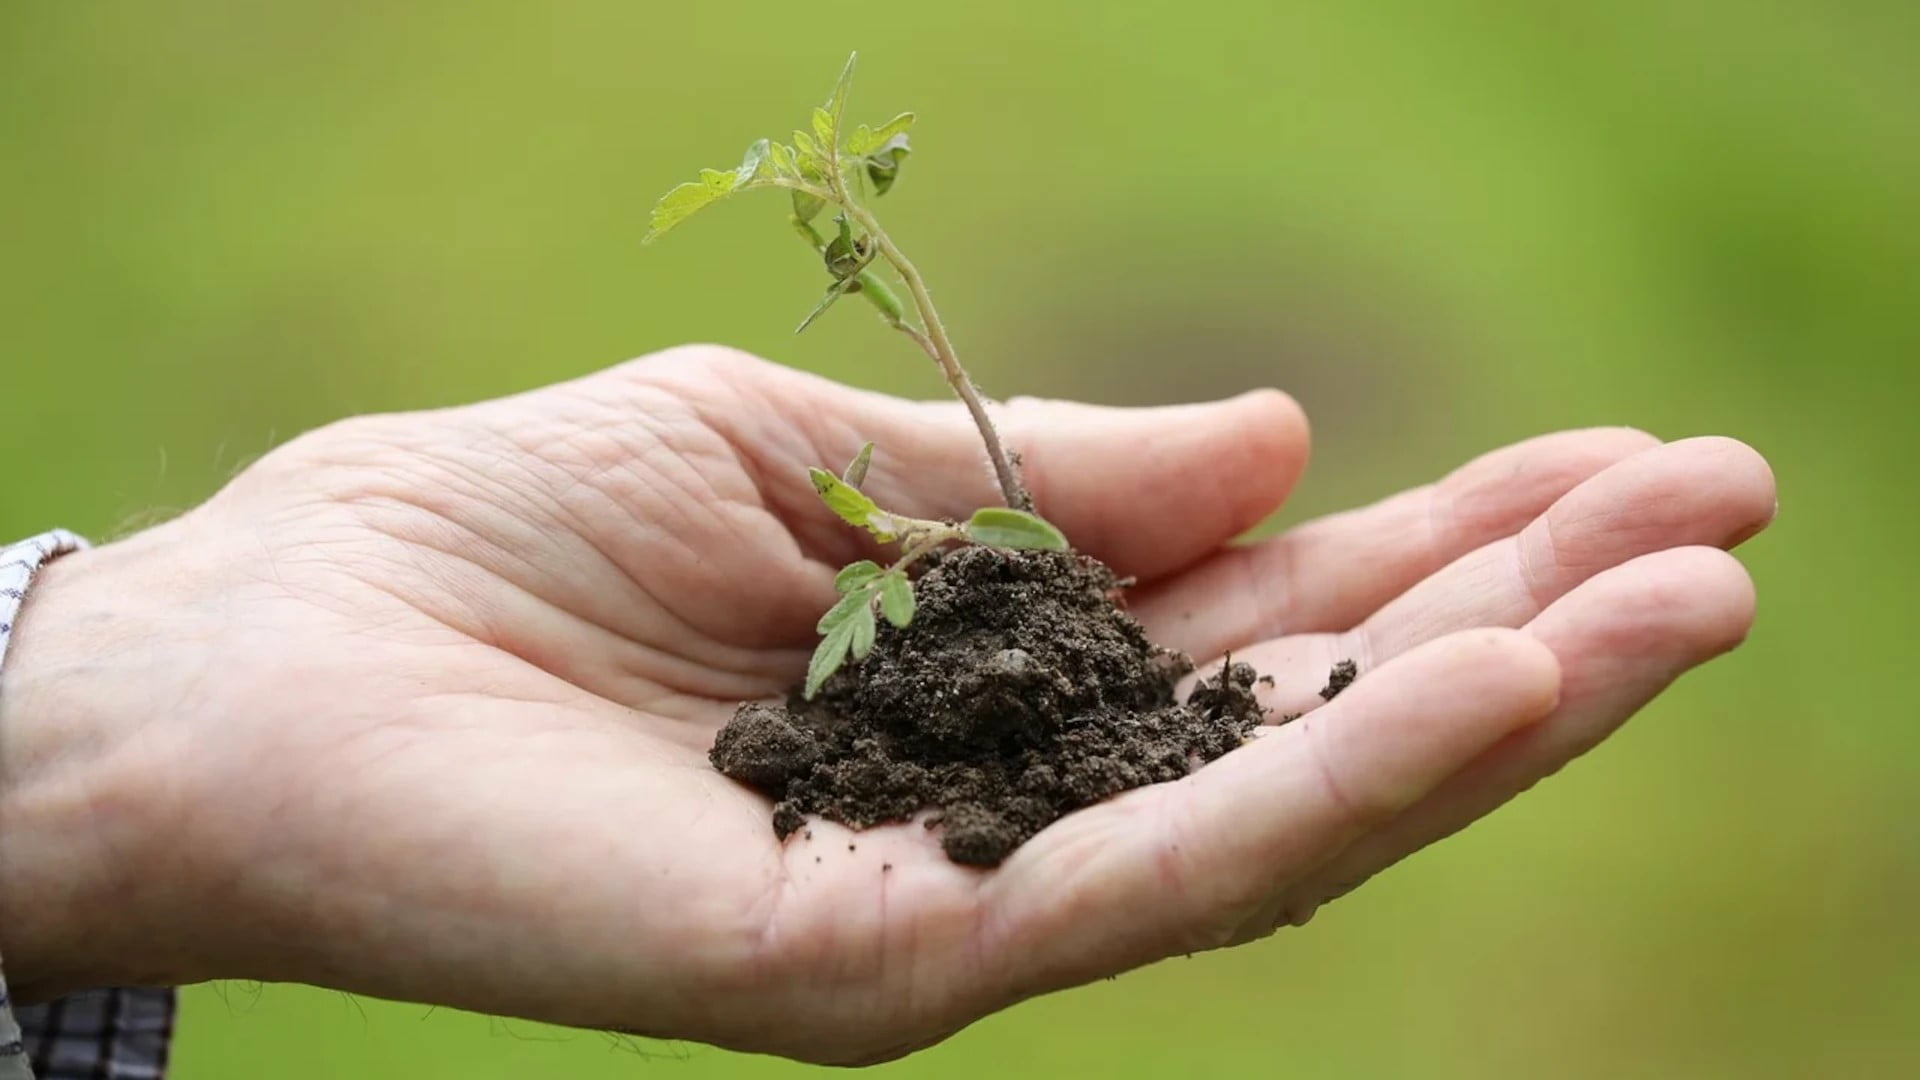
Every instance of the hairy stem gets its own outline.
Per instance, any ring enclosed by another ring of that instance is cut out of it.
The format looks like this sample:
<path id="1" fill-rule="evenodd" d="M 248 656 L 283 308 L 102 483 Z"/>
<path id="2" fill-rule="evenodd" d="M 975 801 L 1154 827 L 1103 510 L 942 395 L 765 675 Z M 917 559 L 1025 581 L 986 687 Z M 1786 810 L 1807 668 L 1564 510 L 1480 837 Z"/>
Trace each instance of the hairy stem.
<path id="1" fill-rule="evenodd" d="M 888 568 L 888 572 L 902 572 L 923 557 L 947 543 L 967 539 L 963 531 L 938 522 L 927 522 L 931 529 L 904 544 L 901 557 Z"/>
<path id="2" fill-rule="evenodd" d="M 843 209 L 863 227 L 907 285 L 926 330 L 916 339 L 940 368 L 949 385 L 965 405 L 982 439 L 1004 499 L 1008 507 L 1031 511 L 1034 503 L 1020 478 L 1017 465 L 1005 449 L 979 391 L 960 362 L 919 271 L 891 239 L 871 213 L 845 196 L 844 188 L 836 181 L 835 188 Z"/>
<path id="3" fill-rule="evenodd" d="M 982 439 L 1006 506 L 1030 512 L 1034 510 L 1033 500 L 1020 478 L 1017 463 L 1005 448 L 978 389 L 959 360 L 920 273 L 880 225 L 874 215 L 851 197 L 841 175 L 836 152 L 829 150 L 828 190 L 792 180 L 776 180 L 776 186 L 798 190 L 838 206 L 864 229 L 908 287 L 925 329 L 921 330 L 881 309 L 891 325 L 913 339 L 940 369 L 947 382 L 966 407 Z M 824 247 L 824 241 L 811 226 L 794 219 L 816 247 Z"/>

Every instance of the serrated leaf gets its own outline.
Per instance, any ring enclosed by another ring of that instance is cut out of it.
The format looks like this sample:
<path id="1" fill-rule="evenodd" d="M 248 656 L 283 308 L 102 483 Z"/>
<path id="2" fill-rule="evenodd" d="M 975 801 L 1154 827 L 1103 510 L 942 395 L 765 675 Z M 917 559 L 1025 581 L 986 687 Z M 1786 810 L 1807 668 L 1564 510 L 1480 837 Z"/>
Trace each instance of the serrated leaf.
<path id="1" fill-rule="evenodd" d="M 835 577 L 835 588 L 840 594 L 845 594 L 870 582 L 881 574 L 881 568 L 871 560 L 860 560 L 841 569 Z"/>
<path id="2" fill-rule="evenodd" d="M 857 277 L 849 276 L 835 281 L 831 284 L 815 307 L 806 315 L 794 331 L 796 335 L 803 332 L 821 315 L 844 295 L 857 287 Z"/>
<path id="3" fill-rule="evenodd" d="M 882 613 L 895 627 L 903 629 L 909 625 L 914 614 L 916 603 L 912 584 L 903 572 L 891 572 L 880 578 L 880 601 Z"/>
<path id="4" fill-rule="evenodd" d="M 793 150 L 784 144 L 776 143 L 770 143 L 768 148 L 769 156 L 778 175 L 793 177 L 798 175 L 798 171 Z"/>
<path id="5" fill-rule="evenodd" d="M 890 515 L 884 515 L 873 500 L 857 489 L 847 484 L 831 473 L 816 467 L 809 467 L 809 477 L 823 502 L 841 518 L 851 524 L 872 530 L 883 539 L 890 539 L 890 534 L 881 536 L 886 521 L 891 521 Z"/>
<path id="6" fill-rule="evenodd" d="M 853 637 L 853 624 L 844 620 L 826 634 L 817 647 L 810 661 L 804 692 L 804 698 L 812 699 L 821 687 L 845 662 Z"/>
<path id="7" fill-rule="evenodd" d="M 869 587 L 855 589 L 844 594 L 817 622 L 816 631 L 823 634 L 829 633 L 854 615 L 856 611 L 870 604 L 873 590 Z"/>
<path id="8" fill-rule="evenodd" d="M 811 124 L 814 135 L 824 154 L 837 144 L 836 132 L 833 118 L 824 107 L 814 107 L 811 116 Z"/>
<path id="9" fill-rule="evenodd" d="M 845 150 L 852 155 L 861 155 L 874 145 L 873 133 L 867 125 L 861 124 L 847 137 Z"/>
<path id="10" fill-rule="evenodd" d="M 651 214 L 649 231 L 642 243 L 650 243 L 700 210 L 723 197 L 727 192 L 715 190 L 705 183 L 689 182 L 677 186 L 665 194 L 655 205 Z"/>
<path id="11" fill-rule="evenodd" d="M 974 513 L 965 526 L 967 536 L 973 541 L 991 546 L 1027 550 L 1067 550 L 1068 544 L 1065 537 L 1057 528 L 1036 515 L 1009 508 L 982 508 Z"/>
<path id="12" fill-rule="evenodd" d="M 913 125 L 917 116 L 911 112 L 903 112 L 872 132 L 869 148 L 882 145 L 895 136 L 905 134 Z"/>
<path id="13" fill-rule="evenodd" d="M 747 150 L 741 165 L 734 172 L 731 189 L 737 191 L 758 179 L 770 155 L 770 140 L 764 138 L 755 141 Z"/>
<path id="14" fill-rule="evenodd" d="M 868 440 L 842 472 L 841 479 L 852 487 L 859 488 L 863 485 L 870 466 L 875 444 Z"/>
<path id="15" fill-rule="evenodd" d="M 824 108 L 836 130 L 850 92 L 857 60 L 857 52 L 851 52 Z"/>
<path id="16" fill-rule="evenodd" d="M 809 157 L 817 159 L 821 157 L 821 151 L 813 138 L 807 132 L 796 129 L 793 134 L 793 143 L 802 162 Z"/>
<path id="17" fill-rule="evenodd" d="M 700 181 L 718 194 L 726 194 L 735 189 L 735 170 L 716 170 L 703 168 L 700 172 Z"/>
<path id="18" fill-rule="evenodd" d="M 877 631 L 876 620 L 870 604 L 864 604 L 850 620 L 852 626 L 851 647 L 853 656 L 857 659 L 864 659 L 871 651 L 874 645 Z"/>

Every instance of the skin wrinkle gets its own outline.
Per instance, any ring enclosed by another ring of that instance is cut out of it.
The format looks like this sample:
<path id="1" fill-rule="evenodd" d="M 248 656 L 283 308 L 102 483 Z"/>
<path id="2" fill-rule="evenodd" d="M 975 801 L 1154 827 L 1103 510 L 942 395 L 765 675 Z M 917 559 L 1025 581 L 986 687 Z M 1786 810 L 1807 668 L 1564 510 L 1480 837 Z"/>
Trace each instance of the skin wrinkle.
<path id="1" fill-rule="evenodd" d="M 492 557 L 519 569 L 519 582 L 512 576 L 500 575 L 503 581 L 531 594 L 538 590 L 524 583 L 543 581 L 547 575 L 519 548 L 535 546 L 503 541 L 466 519 L 469 515 L 462 512 L 464 501 L 437 508 L 407 493 L 416 491 L 439 492 L 443 487 L 434 481 L 453 477 L 428 478 L 427 484 L 420 484 L 409 470 L 414 467 L 410 460 L 405 466 L 384 472 L 396 483 L 385 493 L 399 511 L 415 510 L 445 524 L 462 530 L 470 540 L 483 546 Z M 464 495 L 480 505 L 490 502 L 488 485 L 495 479 L 491 473 L 473 470 L 458 453 L 435 458 L 462 471 L 458 478 L 464 485 Z M 515 520 L 510 511 L 488 516 L 494 522 L 511 522 Z M 533 480 L 532 491 L 537 495 L 540 482 L 526 467 L 524 471 Z M 352 503 L 365 502 L 348 497 L 342 500 Z M 483 572 L 496 573 L 489 567 L 481 565 Z M 403 540 L 394 530 L 382 530 Z M 532 540 L 534 535 L 530 529 L 525 539 Z"/>
<path id="2" fill-rule="evenodd" d="M 731 542 L 749 550 L 760 547 L 769 534 L 777 536 L 780 531 L 765 520 L 764 514 L 752 513 L 752 526 L 739 524 L 730 510 L 745 509 L 735 502 L 718 500 L 717 494 L 697 469 L 690 468 L 677 448 L 655 443 L 643 449 L 634 461 L 619 468 L 639 483 L 656 491 L 656 499 L 674 508 L 669 513 L 681 521 L 685 531 L 677 535 L 693 534 L 706 541 L 716 525 L 726 535 L 724 540 L 713 538 L 716 543 Z M 721 614 L 710 605 L 692 602 L 676 606 L 670 598 L 658 601 L 687 629 L 711 638 L 711 630 L 698 624 L 694 613 L 706 615 L 705 622 L 714 622 Z M 708 565 L 701 549 L 681 541 L 670 548 L 703 568 Z M 724 584 L 724 576 L 717 581 L 709 574 L 706 580 L 693 581 L 696 601 Z M 696 482 L 706 487 L 711 498 L 702 499 L 688 481 Z M 732 621 L 720 622 L 728 632 L 737 633 L 741 628 Z M 763 625 L 763 620 L 754 620 L 753 626 Z"/>
<path id="3" fill-rule="evenodd" d="M 480 640 L 423 610 L 419 610 L 421 616 L 446 628 L 461 640 L 447 643 L 452 646 L 470 643 L 490 652 L 509 658 L 517 664 L 523 665 L 528 672 L 545 679 L 559 679 L 555 674 L 536 663 L 506 647 Z M 386 594 L 403 603 L 409 603 L 406 597 L 382 584 L 369 582 L 367 587 Z"/>
<path id="4" fill-rule="evenodd" d="M 1256 555 L 1254 548 L 1244 548 L 1225 556 L 1237 562 L 1245 590 L 1235 590 L 1241 598 L 1239 605 L 1246 605 L 1248 629 L 1238 640 L 1249 643 L 1285 634 L 1293 618 L 1295 591 L 1291 586 L 1298 555 L 1291 544 L 1278 544 L 1275 549 L 1279 558 L 1263 560 Z"/>
<path id="5" fill-rule="evenodd" d="M 721 364 L 723 389 L 757 398 L 762 408 L 742 408 L 736 403 L 713 404 L 707 399 L 715 388 L 709 381 L 690 388 L 691 417 L 702 429 L 714 433 L 731 454 L 719 465 L 737 467 L 750 478 L 750 492 L 759 511 L 776 519 L 779 527 L 768 530 L 760 519 L 735 527 L 736 533 L 758 545 L 771 533 L 785 549 L 768 560 L 772 566 L 788 553 L 807 552 L 823 603 L 831 598 L 830 584 L 836 565 L 856 557 L 875 557 L 881 546 L 822 511 L 800 469 L 803 464 L 824 460 L 818 448 L 838 440 L 847 442 L 850 454 L 866 436 L 851 434 L 854 424 L 841 418 L 841 410 L 812 407 L 804 402 L 781 400 L 753 380 L 735 380 L 727 370 L 731 364 Z M 777 379 L 795 398 L 818 396 L 811 379 L 782 370 Z M 795 424 L 836 424 L 835 433 L 806 432 Z M 884 493 L 878 482 L 889 474 L 885 467 L 877 467 L 867 487 Z M 762 417 L 779 418 L 772 424 L 758 422 Z"/>
<path id="6" fill-rule="evenodd" d="M 1448 482 L 1444 480 L 1440 483 L 1425 489 L 1425 513 L 1423 518 L 1427 533 L 1426 551 L 1435 553 L 1451 550 L 1458 546 L 1452 542 L 1456 534 L 1454 527 L 1457 521 L 1459 497 L 1448 491 Z"/>
<path id="7" fill-rule="evenodd" d="M 1555 516 L 1550 512 L 1537 519 L 1534 525 L 1524 530 L 1511 546 L 1515 564 L 1515 571 L 1522 586 L 1522 592 L 1532 612 L 1539 612 L 1553 599 L 1558 591 L 1552 587 L 1557 583 L 1542 573 L 1531 551 L 1536 548 L 1543 552 L 1548 563 L 1556 565 L 1559 561 L 1559 546 L 1555 536 Z M 1536 539 L 1535 528 L 1540 531 Z"/>
<path id="8" fill-rule="evenodd" d="M 808 541 L 821 536 L 822 542 L 807 545 L 811 550 L 831 556 L 853 549 L 859 536 L 830 514 L 820 512 L 817 496 L 804 480 L 804 465 L 821 463 L 820 443 L 782 418 L 771 423 L 761 422 L 771 410 L 755 409 L 732 414 L 724 410 L 704 417 L 734 447 L 764 506 Z M 788 407 L 798 406 L 797 416 L 811 418 L 822 411 L 813 402 L 788 402 Z M 889 494 L 880 490 L 878 498 Z"/>
<path id="9" fill-rule="evenodd" d="M 1183 804 L 1174 798 L 1162 797 L 1143 801 L 1154 808 L 1144 832 L 1159 838 L 1155 858 L 1158 880 L 1162 888 L 1180 902 L 1189 899 L 1188 879 L 1194 875 L 1192 859 L 1195 848 L 1191 842 L 1185 816 L 1180 811 Z M 1190 790 L 1194 787 L 1194 778 L 1190 775 L 1176 782 L 1178 786 Z"/>
<path id="10" fill-rule="evenodd" d="M 430 514 L 456 526 L 484 544 L 493 552 L 520 567 L 526 580 L 520 580 L 489 570 L 526 593 L 536 591 L 528 582 L 548 581 L 551 576 L 528 555 L 521 554 L 519 548 L 534 550 L 546 531 L 519 520 L 494 494 L 492 485 L 496 478 L 491 472 L 455 454 L 444 459 L 458 470 L 467 486 L 464 494 L 468 501 L 446 507 L 420 506 Z M 520 470 L 530 481 L 522 492 L 508 492 L 522 495 L 527 503 L 537 506 L 548 504 L 544 481 L 527 466 Z M 510 538 L 497 537 L 479 527 L 482 520 L 493 527 L 526 525 L 520 530 L 519 545 Z M 590 535 L 576 534 L 589 550 L 600 552 L 596 539 Z M 479 507 L 484 513 L 473 515 L 456 512 L 468 509 L 469 505 Z M 524 459 L 535 459 L 533 454 L 523 454 Z"/>
<path id="11" fill-rule="evenodd" d="M 633 660 L 614 659 L 614 666 L 642 678 L 647 695 L 656 695 L 673 684 L 713 697 L 734 696 L 756 697 L 768 692 L 769 676 L 748 671 L 738 673 L 744 682 L 699 682 L 703 669 L 712 670 L 712 660 L 678 654 L 636 638 L 622 636 L 567 609 L 537 599 L 538 593 L 504 580 L 495 578 L 565 621 L 607 635 L 597 643 L 602 651 L 614 657 L 633 656 Z M 522 649 L 511 644 L 519 628 L 503 626 L 489 611 L 494 605 L 479 593 L 468 604 L 474 628 L 462 628 L 457 620 L 444 617 L 436 619 L 458 633 L 475 634 L 502 646 L 511 654 L 530 660 Z M 405 546 L 423 548 L 441 557 L 471 567 L 483 578 L 493 578 L 492 570 L 452 544 L 436 544 L 423 533 L 409 538 L 372 517 L 365 523 Z M 442 526 L 455 529 L 483 546 L 497 551 L 499 546 L 459 518 L 427 512 Z M 391 508 L 404 514 L 422 509 L 408 502 L 393 502 L 382 496 L 349 500 L 343 505 Z M 451 583 L 428 565 L 415 562 L 413 568 L 444 585 Z M 732 659 L 744 659 L 738 651 L 721 648 Z M 634 698 L 622 693 L 623 704 L 636 705 Z"/>
<path id="12" fill-rule="evenodd" d="M 1347 793 L 1329 757 L 1325 736 L 1317 733 L 1322 729 L 1314 726 L 1314 718 L 1304 717 L 1296 723 L 1296 741 L 1304 743 L 1313 766 L 1312 771 L 1319 783 L 1328 802 L 1336 809 L 1338 816 L 1359 826 L 1370 825 L 1373 812 L 1352 800 Z"/>

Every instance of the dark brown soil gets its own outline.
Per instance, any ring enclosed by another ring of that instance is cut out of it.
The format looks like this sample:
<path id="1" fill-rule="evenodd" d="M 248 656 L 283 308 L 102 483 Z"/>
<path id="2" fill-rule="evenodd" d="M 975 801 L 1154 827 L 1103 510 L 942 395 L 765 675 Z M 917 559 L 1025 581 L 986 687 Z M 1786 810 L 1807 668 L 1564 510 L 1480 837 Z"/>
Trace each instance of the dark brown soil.
<path id="1" fill-rule="evenodd" d="M 1335 663 L 1330 673 L 1327 686 L 1319 691 L 1319 696 L 1325 700 L 1330 701 L 1352 684 L 1358 674 L 1356 662 L 1348 658 Z"/>
<path id="2" fill-rule="evenodd" d="M 1121 585 L 1106 566 L 1082 556 L 969 547 L 945 554 L 916 582 L 917 612 L 905 631 L 883 623 L 873 653 L 837 673 L 810 704 L 794 693 L 784 705 L 746 703 L 717 737 L 710 759 L 719 770 L 774 797 L 773 828 L 784 839 L 814 813 L 856 828 L 906 820 L 928 807 L 948 857 L 963 864 L 994 866 L 1035 832 L 1067 813 L 1134 787 L 1175 779 L 1236 747 L 1261 720 L 1252 667 L 1238 663 L 1199 685 L 1184 704 L 1175 700 L 1175 683 L 1193 668 L 1187 657 L 1152 646 L 1140 626 L 1115 603 Z"/>

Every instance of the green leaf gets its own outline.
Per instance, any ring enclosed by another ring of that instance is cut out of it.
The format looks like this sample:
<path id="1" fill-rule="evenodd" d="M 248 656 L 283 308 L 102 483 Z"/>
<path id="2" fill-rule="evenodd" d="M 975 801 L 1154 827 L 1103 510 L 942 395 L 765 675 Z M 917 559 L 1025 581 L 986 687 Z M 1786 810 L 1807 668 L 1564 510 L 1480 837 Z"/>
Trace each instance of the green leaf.
<path id="1" fill-rule="evenodd" d="M 911 112 L 903 112 L 872 133 L 868 149 L 882 145 L 895 136 L 905 134 L 913 125 L 917 116 Z"/>
<path id="2" fill-rule="evenodd" d="M 793 134 L 794 145 L 797 149 L 800 161 L 804 164 L 807 158 L 819 159 L 822 155 L 821 150 L 810 135 L 806 132 L 796 129 Z"/>
<path id="3" fill-rule="evenodd" d="M 792 177 L 798 177 L 798 169 L 796 164 L 793 150 L 784 144 L 776 143 L 770 143 L 768 149 L 770 158 L 778 175 Z"/>
<path id="4" fill-rule="evenodd" d="M 731 189 L 737 191 L 759 179 L 762 168 L 768 160 L 770 153 L 770 140 L 762 138 L 750 145 L 741 164 L 734 172 Z"/>
<path id="5" fill-rule="evenodd" d="M 912 584 L 903 572 L 890 572 L 880 578 L 880 601 L 882 613 L 896 627 L 905 629 L 910 623 L 915 611 L 915 597 Z"/>
<path id="6" fill-rule="evenodd" d="M 849 95 L 857 60 L 857 52 L 851 52 L 824 108 L 836 131 Z"/>
<path id="7" fill-rule="evenodd" d="M 862 606 L 850 621 L 852 628 L 851 645 L 853 656 L 857 659 L 864 659 L 871 651 L 874 645 L 877 631 L 876 622 L 872 607 L 868 604 Z"/>
<path id="8" fill-rule="evenodd" d="M 833 118 L 825 108 L 815 107 L 811 115 L 811 124 L 814 135 L 824 153 L 829 153 L 837 143 L 835 124 Z"/>
<path id="9" fill-rule="evenodd" d="M 1067 550 L 1068 544 L 1065 537 L 1056 527 L 1034 514 L 1008 508 L 982 508 L 974 513 L 965 526 L 967 538 L 979 543 L 996 547 L 1031 550 Z"/>
<path id="10" fill-rule="evenodd" d="M 848 523 L 870 530 L 882 542 L 894 539 L 895 517 L 880 510 L 872 499 L 827 471 L 809 466 L 809 476 L 816 491 L 829 508 Z"/>
<path id="11" fill-rule="evenodd" d="M 850 618 L 859 610 L 870 605 L 872 597 L 872 590 L 869 582 L 869 587 L 858 588 L 844 594 L 819 620 L 816 627 L 817 632 L 827 634 Z"/>
<path id="12" fill-rule="evenodd" d="M 865 157 L 864 163 L 868 178 L 874 185 L 876 195 L 884 195 L 896 181 L 900 167 L 911 152 L 908 136 L 903 133 L 893 135 Z"/>
<path id="13" fill-rule="evenodd" d="M 860 261 L 849 219 L 843 213 L 836 216 L 837 233 L 823 249 L 823 259 L 828 270 L 836 279 L 848 277 Z"/>
<path id="14" fill-rule="evenodd" d="M 810 325 L 842 296 L 851 291 L 855 291 L 858 286 L 857 277 L 849 276 L 837 280 L 830 285 L 818 303 L 803 319 L 794 331 L 796 335 L 805 331 Z"/>
<path id="15" fill-rule="evenodd" d="M 871 560 L 860 560 L 843 568 L 836 574 L 835 587 L 839 593 L 844 594 L 866 585 L 881 574 L 881 568 Z"/>
<path id="16" fill-rule="evenodd" d="M 868 440 L 854 458 L 842 472 L 841 479 L 850 486 L 860 488 L 863 484 L 869 469 L 874 449 L 874 443 Z"/>
<path id="17" fill-rule="evenodd" d="M 802 191 L 796 190 L 791 192 L 793 209 L 795 218 L 802 222 L 809 222 L 820 213 L 825 206 L 825 201 L 818 197 Z"/>
<path id="18" fill-rule="evenodd" d="M 655 205 L 651 214 L 649 230 L 642 243 L 650 243 L 701 209 L 738 191 L 761 185 L 768 178 L 764 175 L 773 147 L 767 139 L 758 140 L 749 147 L 739 168 L 727 170 L 701 169 L 698 182 L 682 183 L 668 192 Z"/>
<path id="19" fill-rule="evenodd" d="M 843 621 L 829 631 L 817 647 L 810 661 L 804 692 L 804 698 L 812 699 L 821 687 L 844 663 L 853 640 L 854 626 L 850 621 Z"/>
<path id="20" fill-rule="evenodd" d="M 723 197 L 727 192 L 715 190 L 707 184 L 690 182 L 678 185 L 663 196 L 652 210 L 649 231 L 642 243 L 650 243 L 700 210 Z"/>
<path id="21" fill-rule="evenodd" d="M 849 154 L 857 156 L 863 154 L 874 145 L 873 133 L 867 125 L 861 124 L 856 127 L 854 132 L 847 137 L 845 149 Z"/>

